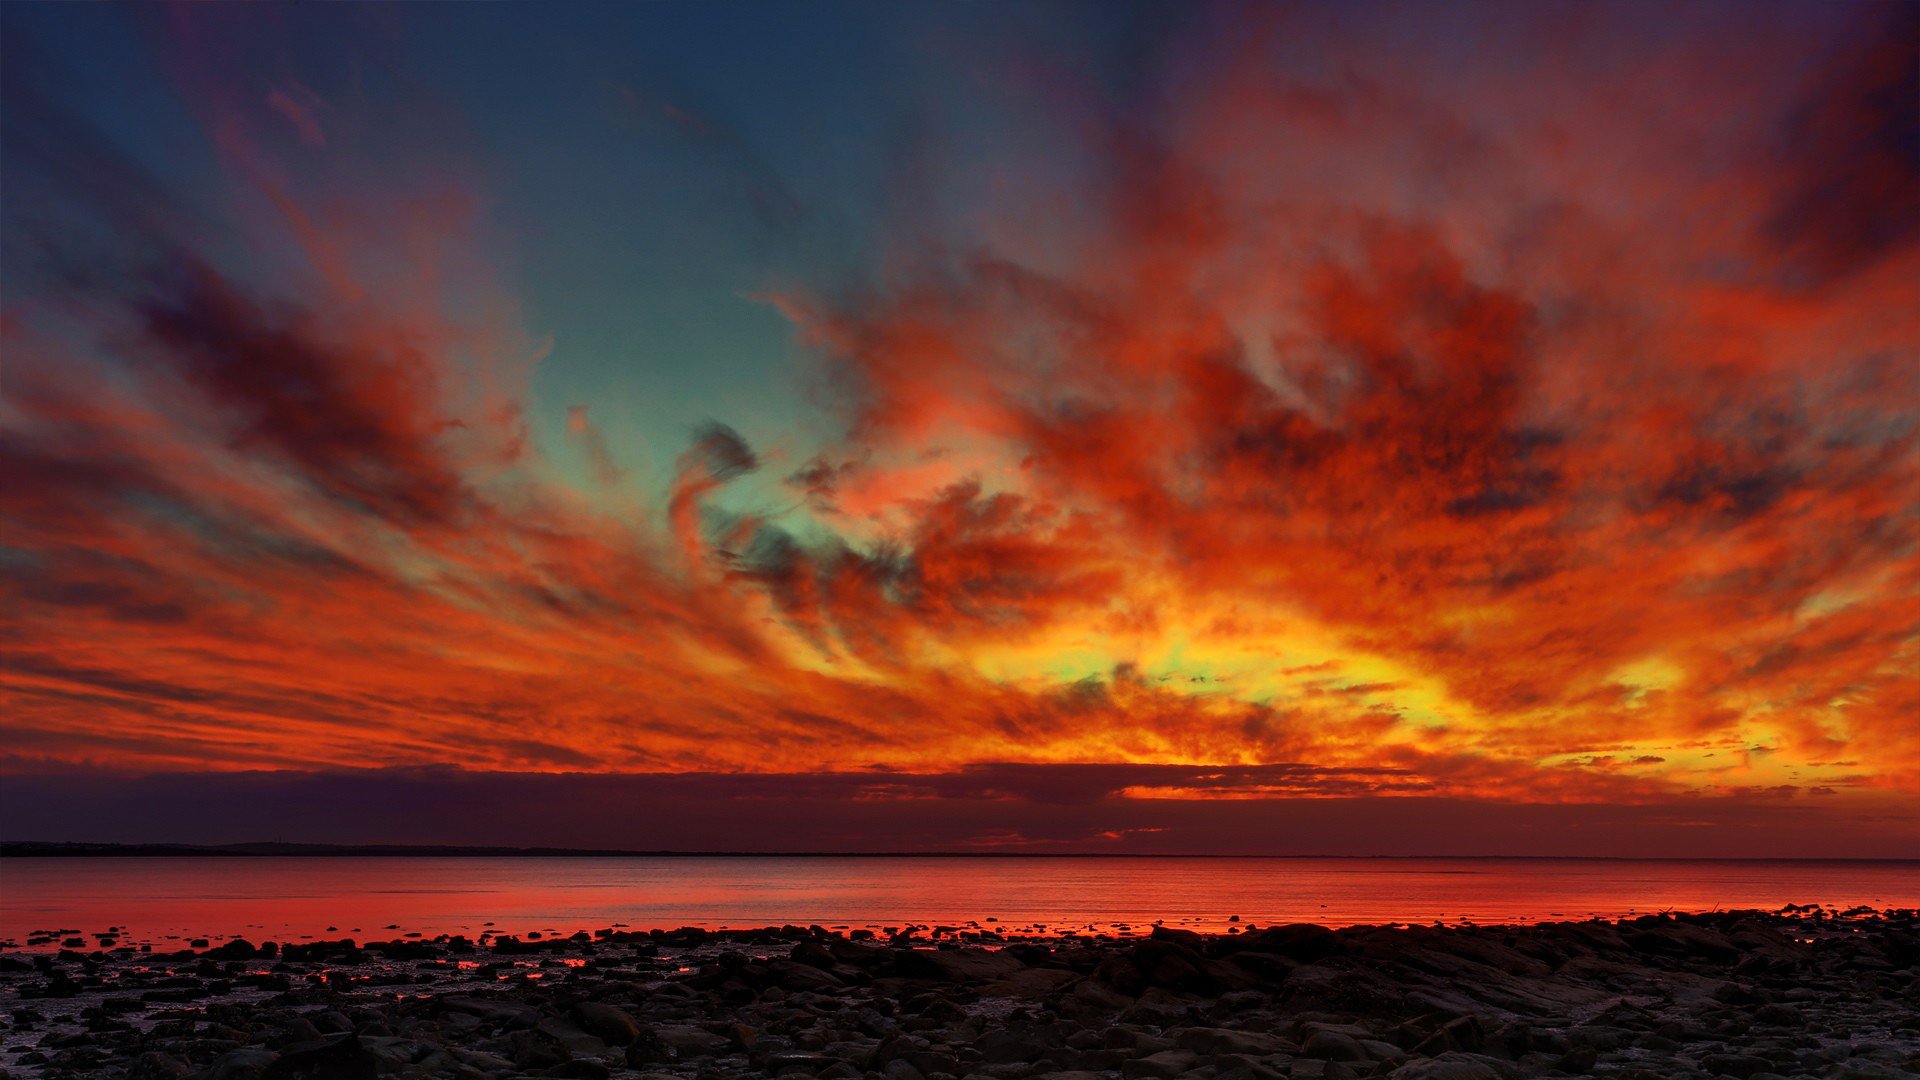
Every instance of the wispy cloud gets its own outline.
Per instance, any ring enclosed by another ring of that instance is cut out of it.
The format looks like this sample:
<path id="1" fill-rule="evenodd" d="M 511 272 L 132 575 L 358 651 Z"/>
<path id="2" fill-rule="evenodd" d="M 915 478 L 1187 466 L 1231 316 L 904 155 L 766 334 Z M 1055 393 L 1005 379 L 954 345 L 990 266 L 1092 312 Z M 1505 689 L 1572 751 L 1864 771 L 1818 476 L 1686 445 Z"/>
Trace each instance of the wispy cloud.
<path id="1" fill-rule="evenodd" d="M 971 250 L 891 245 L 866 280 L 783 288 L 773 299 L 818 367 L 823 442 L 767 443 L 736 417 L 687 416 L 690 438 L 660 492 L 617 453 L 618 406 L 571 396 L 554 424 L 575 447 L 543 446 L 530 419 L 547 327 L 529 327 L 474 169 L 431 138 L 396 156 L 418 116 L 365 117 L 280 74 L 188 83 L 219 189 L 179 191 L 66 106 L 41 62 L 7 67 L 9 217 L 5 434 L 0 436 L 8 760 L 11 771 L 447 767 L 471 770 L 743 774 L 824 798 L 1103 808 L 1098 820 L 1060 810 L 1058 836 L 976 814 L 950 837 L 1154 839 L 1174 804 L 1385 797 L 1597 807 L 1720 806 L 1759 822 L 1764 792 L 1835 821 L 1920 785 L 1920 468 L 1915 433 L 1919 190 L 1911 157 L 1912 9 L 1889 6 L 1885 20 L 1822 26 L 1817 56 L 1783 26 L 1646 39 L 1607 15 L 1578 34 L 1551 13 L 1514 20 L 1514 60 L 1466 67 L 1376 44 L 1388 27 L 1305 12 L 1230 32 L 1195 18 L 1119 103 L 1063 94 L 1054 153 L 995 160 Z M 802 203 L 732 134 L 631 95 L 626 105 L 714 145 L 789 219 Z M 981 61 L 983 83 L 1051 77 L 1012 55 Z M 1617 102 L 1621 85 L 1673 107 Z"/>

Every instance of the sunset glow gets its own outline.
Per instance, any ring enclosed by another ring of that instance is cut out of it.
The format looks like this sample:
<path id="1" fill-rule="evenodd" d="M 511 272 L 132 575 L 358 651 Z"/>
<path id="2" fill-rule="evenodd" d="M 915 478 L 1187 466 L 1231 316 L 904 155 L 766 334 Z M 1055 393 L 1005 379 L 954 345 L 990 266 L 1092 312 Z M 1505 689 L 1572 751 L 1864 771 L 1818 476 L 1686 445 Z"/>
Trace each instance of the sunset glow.
<path id="1" fill-rule="evenodd" d="M 752 847 L 748 821 L 791 826 L 764 849 L 1326 850 L 1262 825 L 1327 810 L 1326 836 L 1387 836 L 1420 816 L 1585 832 L 1472 834 L 1450 850 L 1920 855 L 1920 158 L 1914 5 L 1684 6 L 1655 26 L 1638 4 L 1144 9 L 905 7 L 852 33 L 839 7 L 771 6 L 744 27 L 714 7 L 18 8 L 5 12 L 4 393 L 0 393 L 0 574 L 6 610 L 0 755 L 12 832 L 87 792 L 188 790 L 307 806 L 322 787 L 391 809 L 326 839 L 557 843 L 563 807 L 604 806 L 608 847 Z M 439 810 L 462 784 L 537 809 L 507 838 Z M 74 838 L 151 839 L 125 808 L 73 826 Z M 208 839 L 273 839 L 207 810 Z"/>

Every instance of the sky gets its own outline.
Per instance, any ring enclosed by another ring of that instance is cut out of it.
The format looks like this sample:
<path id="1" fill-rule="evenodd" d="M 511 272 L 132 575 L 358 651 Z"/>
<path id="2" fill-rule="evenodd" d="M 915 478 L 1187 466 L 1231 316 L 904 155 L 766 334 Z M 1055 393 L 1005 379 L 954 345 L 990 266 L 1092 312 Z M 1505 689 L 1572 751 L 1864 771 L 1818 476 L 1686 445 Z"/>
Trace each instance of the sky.
<path id="1" fill-rule="evenodd" d="M 965 4 L 8 5 L 0 13 L 0 834 L 11 839 L 519 843 L 697 850 L 1920 856 L 1920 6 L 1829 3 Z"/>

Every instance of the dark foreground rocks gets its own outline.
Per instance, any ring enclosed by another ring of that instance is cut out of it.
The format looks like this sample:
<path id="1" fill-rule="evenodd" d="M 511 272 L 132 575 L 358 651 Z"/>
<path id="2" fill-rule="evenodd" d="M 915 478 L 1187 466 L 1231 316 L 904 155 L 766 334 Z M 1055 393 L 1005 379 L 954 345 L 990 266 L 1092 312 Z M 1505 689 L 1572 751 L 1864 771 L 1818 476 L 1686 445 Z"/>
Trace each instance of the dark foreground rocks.
<path id="1" fill-rule="evenodd" d="M 909 933 L 888 942 L 852 940 L 821 928 L 581 934 L 557 940 L 324 942 L 275 948 L 239 942 L 170 955 L 117 950 L 0 955 L 0 1050 L 8 1075 L 146 1080 L 297 1080 L 808 1076 L 850 1080 L 1256 1078 L 1478 1080 L 1557 1076 L 1763 1079 L 1810 1076 L 1865 1080 L 1920 1076 L 1920 914 L 1793 909 L 1514 927 L 1266 927 L 1218 937 L 1158 929 L 1149 937 L 1007 941 L 985 932 L 943 933 L 941 948 Z"/>

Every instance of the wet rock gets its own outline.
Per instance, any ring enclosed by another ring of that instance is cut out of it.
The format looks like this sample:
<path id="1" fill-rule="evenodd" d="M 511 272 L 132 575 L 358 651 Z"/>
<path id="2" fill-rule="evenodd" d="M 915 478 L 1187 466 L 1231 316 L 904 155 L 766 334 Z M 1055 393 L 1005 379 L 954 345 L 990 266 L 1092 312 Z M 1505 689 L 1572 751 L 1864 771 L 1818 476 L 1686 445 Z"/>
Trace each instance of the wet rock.
<path id="1" fill-rule="evenodd" d="M 467 944 L 456 967 L 453 942 L 285 944 L 278 959 L 124 953 L 0 954 L 0 993 L 71 992 L 38 1010 L 27 1000 L 0 1021 L 0 1052 L 25 1075 L 166 1080 L 214 1074 L 257 1080 L 270 1069 L 300 1078 L 368 1074 L 365 1057 L 315 1061 L 323 1050 L 357 1044 L 379 1076 L 488 1080 L 511 1076 L 598 1077 L 659 1073 L 730 1080 L 786 1074 L 857 1080 L 1029 1080 L 1037 1076 L 1186 1076 L 1224 1080 L 1528 1077 L 1597 1074 L 1644 1080 L 1823 1076 L 1869 1080 L 1920 1073 L 1920 1029 L 1910 1010 L 1919 993 L 1920 918 L 1739 915 L 1489 928 L 1281 928 L 1213 938 L 1166 930 L 1142 938 L 1021 941 L 1004 948 L 875 946 L 819 928 L 787 927 L 687 935 L 604 932 Z M 924 928 L 894 927 L 900 939 L 924 943 Z M 1743 951 L 1732 962 L 1715 935 Z M 943 942 L 974 931 L 947 927 Z"/>
<path id="2" fill-rule="evenodd" d="M 378 1072 L 378 1059 L 360 1043 L 358 1037 L 351 1035 L 312 1043 L 295 1044 L 283 1048 L 277 1058 L 262 1070 L 261 1080 L 374 1080 Z"/>
<path id="3" fill-rule="evenodd" d="M 1326 927 L 1313 924 L 1290 924 L 1264 928 L 1239 935 L 1232 939 L 1232 945 L 1227 947 L 1237 951 L 1258 951 L 1280 956 L 1302 963 L 1311 963 L 1340 952 L 1341 946 L 1338 936 Z"/>
<path id="4" fill-rule="evenodd" d="M 243 938 L 237 938 L 229 941 L 220 946 L 209 951 L 208 956 L 220 959 L 246 960 L 255 957 L 258 950 L 250 942 Z"/>
<path id="5" fill-rule="evenodd" d="M 1438 1057 L 1410 1062 L 1399 1067 L 1389 1074 L 1390 1080 L 1504 1080 L 1503 1074 L 1490 1063 L 1467 1055 L 1448 1053 Z"/>
<path id="6" fill-rule="evenodd" d="M 631 1013 L 617 1006 L 593 1001 L 576 1003 L 572 1012 L 582 1028 L 610 1045 L 624 1047 L 634 1042 L 641 1032 L 641 1026 Z"/>
<path id="7" fill-rule="evenodd" d="M 1179 1077 L 1195 1067 L 1198 1057 L 1193 1051 L 1170 1049 L 1125 1062 L 1121 1067 L 1121 1075 L 1128 1080 L 1160 1080 Z"/>
<path id="8" fill-rule="evenodd" d="M 1322 1059 L 1303 1058 L 1293 1062 L 1289 1075 L 1296 1080 L 1357 1080 L 1360 1074 L 1350 1066 L 1341 1062 Z"/>
<path id="9" fill-rule="evenodd" d="M 537 1026 L 542 1017 L 536 1008 L 516 1001 L 493 998 L 483 998 L 456 996 L 438 999 L 439 1007 L 445 1011 L 472 1015 L 492 1024 L 512 1028 L 531 1028 Z"/>
<path id="10" fill-rule="evenodd" d="M 192 1080 L 264 1080 L 265 1070 L 277 1060 L 278 1056 L 272 1051 L 258 1047 L 241 1047 L 227 1052 L 214 1059 L 210 1065 L 192 1075 Z"/>
<path id="11" fill-rule="evenodd" d="M 900 950 L 895 957 L 896 970 L 903 976 L 952 982 L 985 982 L 1007 978 L 1026 967 L 1018 958 L 1001 953 L 977 949 L 952 950 Z"/>
<path id="12" fill-rule="evenodd" d="M 676 1058 L 708 1057 L 723 1053 L 730 1047 L 731 1041 L 726 1037 L 696 1026 L 680 1024 L 657 1026 L 654 1030 L 655 1038 Z"/>
<path id="13" fill-rule="evenodd" d="M 1177 1046 L 1203 1055 L 1224 1054 L 1267 1055 L 1296 1052 L 1299 1048 L 1290 1041 L 1268 1033 L 1244 1031 L 1222 1028 L 1187 1028 L 1171 1033 Z"/>
<path id="14" fill-rule="evenodd" d="M 1701 1064 L 1713 1074 L 1730 1076 L 1743 1080 L 1770 1070 L 1772 1063 L 1761 1057 L 1739 1054 L 1710 1054 L 1701 1059 Z"/>
<path id="15" fill-rule="evenodd" d="M 127 1080 L 181 1080 L 192 1072 L 187 1063 L 168 1053 L 157 1051 L 147 1051 L 139 1056 L 128 1069 Z"/>
<path id="16" fill-rule="evenodd" d="M 790 960 L 768 961 L 763 967 L 764 975 L 775 985 L 789 992 L 832 992 L 844 986 L 845 982 L 831 971 L 820 967 Z"/>
<path id="17" fill-rule="evenodd" d="M 1809 1022 L 1805 1011 L 1790 1005 L 1778 1003 L 1768 1003 L 1757 1008 L 1752 1014 L 1754 1022 L 1798 1029 L 1804 1029 Z"/>
<path id="18" fill-rule="evenodd" d="M 1404 984 L 1387 975 L 1356 965 L 1339 963 L 1340 957 L 1328 961 L 1299 967 L 1288 976 L 1283 992 L 1287 1000 L 1299 1007 L 1326 1011 L 1376 1015 L 1409 1011 L 1409 995 Z"/>
<path id="19" fill-rule="evenodd" d="M 1351 1062 L 1361 1062 L 1370 1060 L 1370 1056 L 1361 1044 L 1360 1040 L 1349 1034 L 1322 1028 L 1312 1032 L 1302 1046 L 1301 1053 L 1305 1057 Z"/>

